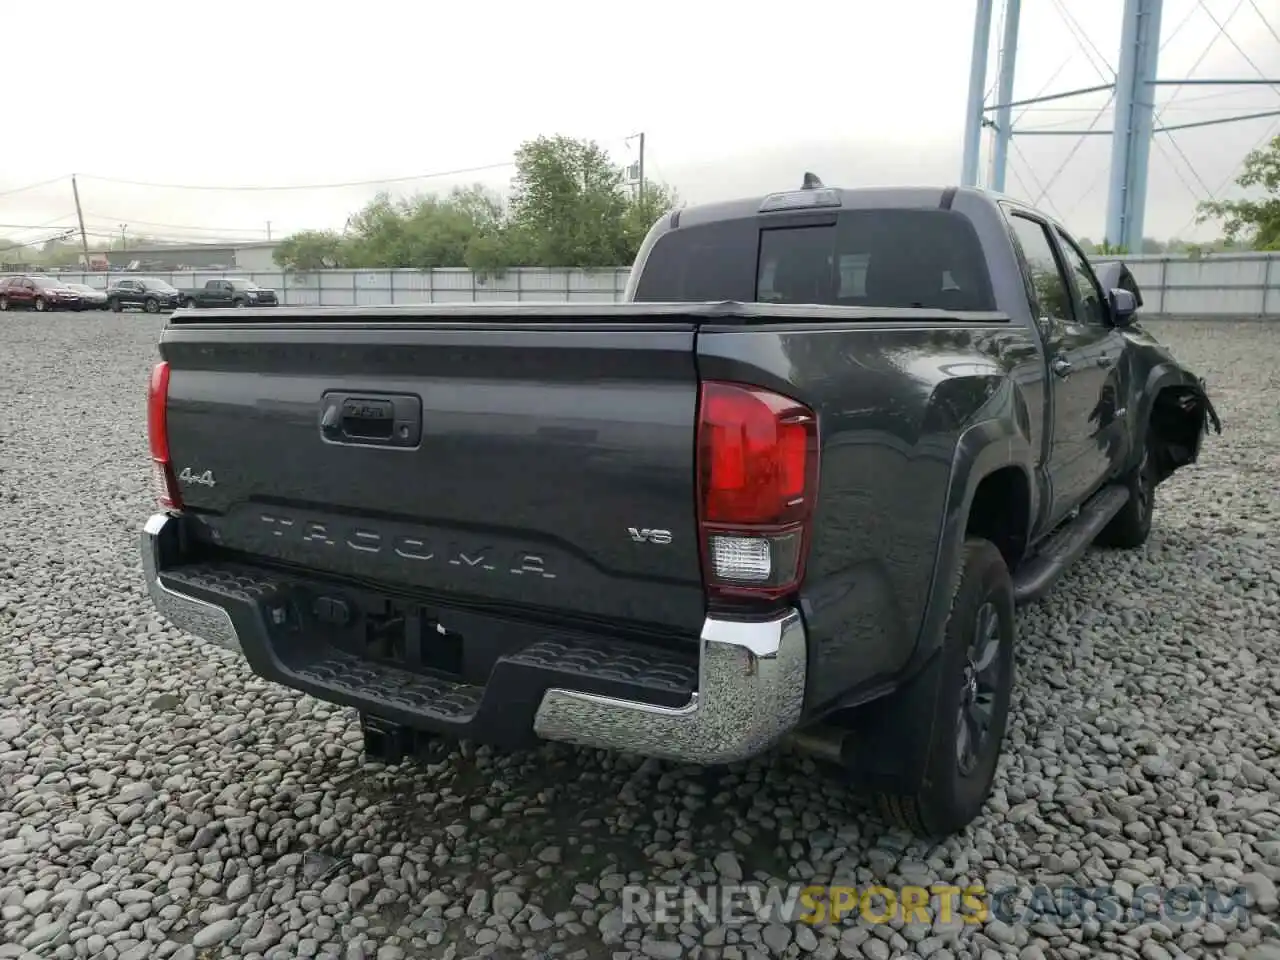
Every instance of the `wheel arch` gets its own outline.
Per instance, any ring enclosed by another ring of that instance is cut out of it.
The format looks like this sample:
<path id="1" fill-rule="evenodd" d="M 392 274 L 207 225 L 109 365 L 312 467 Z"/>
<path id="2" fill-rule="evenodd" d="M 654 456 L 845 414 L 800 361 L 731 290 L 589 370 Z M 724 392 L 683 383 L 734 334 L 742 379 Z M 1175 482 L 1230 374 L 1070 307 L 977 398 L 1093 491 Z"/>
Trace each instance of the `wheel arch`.
<path id="1" fill-rule="evenodd" d="M 984 513 L 979 516 L 978 526 L 986 526 L 1004 539 L 1006 545 L 996 544 L 1002 555 L 1023 559 L 1039 507 L 1039 489 L 1034 480 L 1036 454 L 1015 421 L 1001 417 L 974 423 L 961 433 L 954 449 L 950 479 L 926 607 L 912 654 L 900 676 L 904 680 L 921 668 L 939 649 L 953 589 L 967 536 L 985 536 L 970 526 L 975 501 Z M 991 497 L 1001 491 L 1015 491 L 1022 514 L 1001 530 L 999 519 L 991 520 Z"/>
<path id="2" fill-rule="evenodd" d="M 1211 421 L 1220 432 L 1220 422 L 1205 389 L 1204 382 L 1185 370 L 1173 364 L 1161 364 L 1152 369 L 1144 384 L 1136 418 L 1133 422 L 1134 438 L 1133 451 L 1126 469 L 1133 469 L 1140 462 L 1144 447 L 1151 442 L 1157 472 L 1156 483 L 1162 482 L 1178 469 L 1198 460 L 1203 439 Z"/>

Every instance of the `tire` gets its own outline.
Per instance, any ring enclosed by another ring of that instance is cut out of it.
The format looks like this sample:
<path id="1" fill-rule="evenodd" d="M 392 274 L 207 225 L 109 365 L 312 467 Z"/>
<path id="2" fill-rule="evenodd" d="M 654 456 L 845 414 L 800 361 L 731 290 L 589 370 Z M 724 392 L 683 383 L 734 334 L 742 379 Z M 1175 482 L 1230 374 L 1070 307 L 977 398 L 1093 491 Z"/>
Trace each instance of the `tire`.
<path id="1" fill-rule="evenodd" d="M 1155 503 L 1155 467 L 1148 447 L 1144 444 L 1141 461 L 1122 481 L 1129 491 L 1130 498 L 1095 539 L 1095 543 L 1101 546 L 1119 549 L 1135 549 L 1142 546 L 1148 539 L 1152 526 Z"/>
<path id="2" fill-rule="evenodd" d="M 118 313 L 122 312 L 123 308 L 121 301 L 117 298 L 112 298 L 109 302 L 109 309 L 114 312 Z"/>
<path id="3" fill-rule="evenodd" d="M 188 309 L 193 309 L 197 307 L 197 302 L 193 299 L 188 299 L 184 301 L 183 306 Z"/>
<path id="4" fill-rule="evenodd" d="M 928 666 L 903 689 L 895 693 L 892 715 L 917 728 L 902 735 L 914 767 L 903 780 L 911 789 L 894 792 L 878 789 L 874 796 L 881 815 L 891 823 L 923 837 L 945 837 L 959 832 L 978 816 L 990 794 L 1004 740 L 1013 687 L 1016 628 L 1013 585 L 1003 557 L 991 541 L 973 538 L 966 540 L 941 647 Z"/>
<path id="5" fill-rule="evenodd" d="M 146 313 L 153 314 L 158 313 L 160 309 L 160 305 L 158 300 L 152 297 L 147 297 L 144 301 L 143 306 Z"/>
<path id="6" fill-rule="evenodd" d="M 39 312 L 45 312 L 48 310 L 48 306 L 46 302 L 43 298 L 36 298 L 34 302 L 34 309 Z"/>
<path id="7" fill-rule="evenodd" d="M 9 302 L 7 297 L 0 297 L 0 311 L 9 311 Z"/>
<path id="8" fill-rule="evenodd" d="M 248 305 L 245 300 L 236 300 L 233 305 L 237 308 L 246 308 Z"/>

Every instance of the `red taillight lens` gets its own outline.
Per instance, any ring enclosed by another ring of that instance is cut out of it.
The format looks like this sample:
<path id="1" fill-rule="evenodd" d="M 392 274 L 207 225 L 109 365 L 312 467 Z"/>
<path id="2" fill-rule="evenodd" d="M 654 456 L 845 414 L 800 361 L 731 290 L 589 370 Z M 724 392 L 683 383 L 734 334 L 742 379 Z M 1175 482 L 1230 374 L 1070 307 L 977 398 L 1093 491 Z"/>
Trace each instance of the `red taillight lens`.
<path id="1" fill-rule="evenodd" d="M 168 362 L 160 362 L 153 368 L 148 389 L 148 437 L 156 501 L 161 508 L 168 510 L 180 510 L 182 505 L 170 458 L 167 428 L 167 408 L 170 373 Z"/>
<path id="2" fill-rule="evenodd" d="M 699 409 L 698 454 L 700 526 L 707 590 L 714 595 L 774 598 L 797 589 L 802 577 L 809 536 L 809 526 L 817 490 L 819 448 L 815 413 L 803 404 L 763 388 L 726 382 L 707 382 L 702 385 Z"/>

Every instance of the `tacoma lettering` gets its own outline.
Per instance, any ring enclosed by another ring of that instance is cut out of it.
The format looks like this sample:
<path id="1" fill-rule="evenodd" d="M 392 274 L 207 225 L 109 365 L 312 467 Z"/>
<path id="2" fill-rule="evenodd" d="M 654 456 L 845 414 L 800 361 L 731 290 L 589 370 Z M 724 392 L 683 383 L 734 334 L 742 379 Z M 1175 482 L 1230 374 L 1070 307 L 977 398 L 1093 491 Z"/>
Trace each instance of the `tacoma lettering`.
<path id="1" fill-rule="evenodd" d="M 317 520 L 300 520 L 287 515 L 263 512 L 258 517 L 275 538 L 296 537 L 299 543 L 327 547 L 343 547 L 359 553 L 378 556 L 392 554 L 404 560 L 419 562 L 442 561 L 457 568 L 555 580 L 557 575 L 547 569 L 547 561 L 542 555 L 516 550 L 509 553 L 497 550 L 491 546 L 464 546 L 455 542 L 438 546 L 421 537 L 402 535 L 389 536 L 365 527 L 343 527 Z"/>

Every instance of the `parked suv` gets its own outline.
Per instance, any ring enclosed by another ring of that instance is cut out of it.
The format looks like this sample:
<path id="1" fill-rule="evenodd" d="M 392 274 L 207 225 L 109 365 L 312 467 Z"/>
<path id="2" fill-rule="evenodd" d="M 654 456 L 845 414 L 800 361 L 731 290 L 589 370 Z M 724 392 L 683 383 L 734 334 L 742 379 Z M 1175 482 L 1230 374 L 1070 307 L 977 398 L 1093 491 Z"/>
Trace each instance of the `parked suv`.
<path id="1" fill-rule="evenodd" d="M 153 278 L 124 278 L 113 280 L 107 290 L 108 302 L 113 311 L 119 312 L 128 307 L 140 307 L 149 313 L 157 313 L 166 310 L 176 309 L 180 304 L 180 294 L 176 288 L 164 281 Z"/>
<path id="2" fill-rule="evenodd" d="M 79 293 L 65 284 L 48 277 L 37 275 L 26 275 L 7 278 L 0 282 L 0 311 L 15 309 L 33 309 L 39 311 L 64 310 L 78 310 L 82 308 L 82 299 Z"/>

